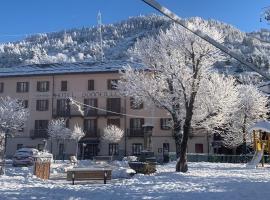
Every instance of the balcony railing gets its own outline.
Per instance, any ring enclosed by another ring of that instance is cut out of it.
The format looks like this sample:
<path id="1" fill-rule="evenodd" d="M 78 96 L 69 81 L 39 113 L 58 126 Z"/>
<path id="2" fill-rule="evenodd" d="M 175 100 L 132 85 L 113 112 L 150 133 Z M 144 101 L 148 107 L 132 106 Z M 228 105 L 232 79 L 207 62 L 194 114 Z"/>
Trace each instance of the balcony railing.
<path id="1" fill-rule="evenodd" d="M 84 130 L 85 133 L 85 137 L 88 138 L 96 138 L 100 137 L 100 129 L 96 129 L 92 130 Z"/>
<path id="2" fill-rule="evenodd" d="M 71 115 L 71 113 L 69 109 L 65 110 L 61 110 L 53 109 L 53 117 L 70 117 Z"/>
<path id="3" fill-rule="evenodd" d="M 30 136 L 32 139 L 39 138 L 47 138 L 49 137 L 47 129 L 35 129 L 30 131 Z"/>
<path id="4" fill-rule="evenodd" d="M 143 128 L 129 128 L 131 129 L 127 129 L 128 136 L 131 137 L 144 137 L 144 133 Z"/>

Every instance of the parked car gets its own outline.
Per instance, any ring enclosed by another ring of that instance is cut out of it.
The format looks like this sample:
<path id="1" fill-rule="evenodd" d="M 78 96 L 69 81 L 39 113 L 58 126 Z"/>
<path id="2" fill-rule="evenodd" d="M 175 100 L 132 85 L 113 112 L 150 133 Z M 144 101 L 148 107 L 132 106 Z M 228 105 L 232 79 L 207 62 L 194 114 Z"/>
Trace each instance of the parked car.
<path id="1" fill-rule="evenodd" d="M 39 151 L 37 149 L 31 148 L 22 148 L 18 150 L 17 150 L 14 155 L 12 159 L 13 162 L 12 163 L 13 166 L 30 166 L 34 164 L 34 160 L 33 156 L 35 156 L 37 155 Z"/>

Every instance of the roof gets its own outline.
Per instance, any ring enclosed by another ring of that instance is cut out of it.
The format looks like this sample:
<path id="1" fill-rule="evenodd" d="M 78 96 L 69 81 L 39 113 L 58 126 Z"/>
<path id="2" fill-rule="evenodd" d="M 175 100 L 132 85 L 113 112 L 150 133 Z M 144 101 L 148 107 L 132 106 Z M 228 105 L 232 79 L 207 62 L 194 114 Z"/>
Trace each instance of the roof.
<path id="1" fill-rule="evenodd" d="M 259 130 L 264 131 L 270 133 L 270 122 L 266 121 L 260 121 L 256 123 L 250 127 L 249 126 L 248 132 L 251 133 L 254 131 Z"/>
<path id="2" fill-rule="evenodd" d="M 29 76 L 33 76 L 54 75 L 68 74 L 95 73 L 115 73 L 120 72 L 118 71 L 124 68 L 122 67 L 129 65 L 135 68 L 139 69 L 143 69 L 143 65 L 142 64 L 129 61 L 113 60 L 115 61 L 97 62 L 92 62 L 70 63 L 61 63 L 41 64 L 37 64 L 21 66 L 5 68 L 0 68 L 0 77 L 8 77 Z"/>

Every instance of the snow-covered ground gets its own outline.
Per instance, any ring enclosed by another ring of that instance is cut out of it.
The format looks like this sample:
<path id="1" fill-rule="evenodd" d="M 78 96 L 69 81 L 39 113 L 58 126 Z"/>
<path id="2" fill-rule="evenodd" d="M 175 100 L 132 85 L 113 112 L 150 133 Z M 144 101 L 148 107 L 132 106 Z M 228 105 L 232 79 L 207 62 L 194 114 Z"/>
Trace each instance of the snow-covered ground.
<path id="1" fill-rule="evenodd" d="M 137 174 L 129 179 L 114 179 L 107 184 L 97 183 L 80 184 L 72 185 L 64 179 L 60 179 L 44 181 L 39 179 L 32 175 L 32 168 L 17 168 L 9 167 L 5 176 L 0 177 L 0 200 L 11 199 L 65 199 L 69 200 L 86 199 L 96 199 L 100 200 L 107 199 L 181 199 L 203 200 L 214 199 L 220 200 L 225 199 L 236 200 L 240 199 L 251 200 L 259 200 L 270 199 L 270 165 L 264 168 L 252 169 L 246 169 L 243 164 L 203 163 L 189 163 L 189 172 L 185 174 L 174 172 L 175 163 L 159 166 L 157 173 L 150 175 L 143 175 Z M 54 171 L 51 177 L 56 177 L 61 174 L 68 165 L 67 163 L 58 162 L 53 165 Z M 116 162 L 114 165 L 115 169 L 120 168 L 125 170 L 125 164 Z M 90 163 L 85 162 L 80 165 L 90 165 Z M 120 173 L 114 173 L 115 177 Z"/>

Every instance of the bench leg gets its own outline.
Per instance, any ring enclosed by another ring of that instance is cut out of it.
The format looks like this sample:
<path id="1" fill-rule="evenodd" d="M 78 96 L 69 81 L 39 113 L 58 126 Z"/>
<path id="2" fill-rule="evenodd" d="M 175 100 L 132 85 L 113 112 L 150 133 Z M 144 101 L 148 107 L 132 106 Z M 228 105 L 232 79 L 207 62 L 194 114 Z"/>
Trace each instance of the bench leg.
<path id="1" fill-rule="evenodd" d="M 106 184 L 107 176 L 107 171 L 105 171 L 104 174 L 104 184 Z"/>
<path id="2" fill-rule="evenodd" d="M 73 171 L 72 176 L 72 185 L 74 185 L 75 179 L 75 173 Z"/>

